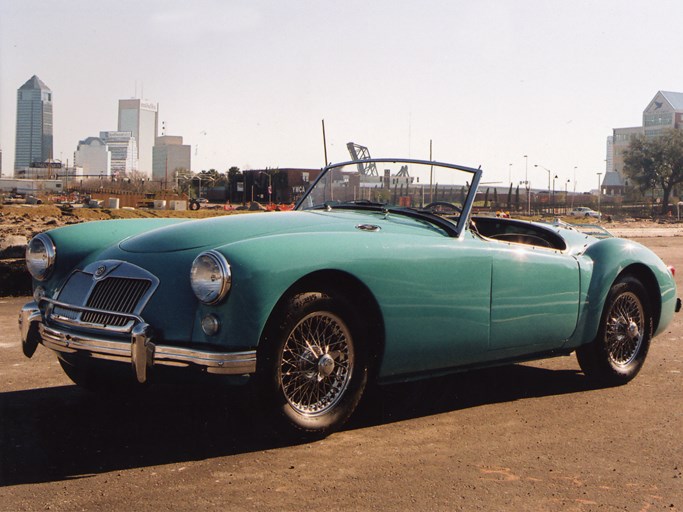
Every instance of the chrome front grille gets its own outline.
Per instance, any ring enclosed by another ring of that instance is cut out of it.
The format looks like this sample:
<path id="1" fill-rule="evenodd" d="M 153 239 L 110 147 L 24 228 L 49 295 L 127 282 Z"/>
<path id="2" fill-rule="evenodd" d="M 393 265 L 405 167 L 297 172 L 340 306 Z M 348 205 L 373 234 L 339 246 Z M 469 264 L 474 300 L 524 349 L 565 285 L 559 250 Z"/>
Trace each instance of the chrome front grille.
<path id="1" fill-rule="evenodd" d="M 130 332 L 136 321 L 141 321 L 139 316 L 144 307 L 158 285 L 158 279 L 147 271 L 130 263 L 113 260 L 104 260 L 89 264 L 82 270 L 75 271 L 69 277 L 55 300 L 45 298 L 52 305 L 48 310 L 48 318 L 56 322 L 72 326 L 106 330 L 121 333 Z"/>
<path id="2" fill-rule="evenodd" d="M 82 313 L 81 321 L 87 323 L 108 326 L 120 327 L 125 325 L 130 319 L 113 313 L 125 313 L 130 314 L 134 313 L 136 307 L 151 285 L 150 281 L 145 280 L 111 277 L 97 282 L 85 306 L 90 308 L 107 311 L 107 313 L 96 313 L 88 311 Z"/>

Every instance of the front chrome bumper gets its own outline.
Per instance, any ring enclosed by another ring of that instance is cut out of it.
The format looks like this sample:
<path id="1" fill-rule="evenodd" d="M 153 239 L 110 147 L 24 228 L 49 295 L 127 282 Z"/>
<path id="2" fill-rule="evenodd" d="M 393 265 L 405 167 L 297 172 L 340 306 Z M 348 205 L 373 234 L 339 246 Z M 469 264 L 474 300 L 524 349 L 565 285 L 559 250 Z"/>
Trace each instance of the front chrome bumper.
<path id="1" fill-rule="evenodd" d="M 88 334 L 76 334 L 44 324 L 40 309 L 34 301 L 22 307 L 19 318 L 23 350 L 26 357 L 31 357 L 39 343 L 57 352 L 68 353 L 83 353 L 95 358 L 132 363 L 138 382 L 146 382 L 148 369 L 154 365 L 179 366 L 187 366 L 194 365 L 202 368 L 209 373 L 236 375 L 250 374 L 256 372 L 256 351 L 224 352 L 205 351 L 187 347 L 156 344 L 153 341 L 153 329 L 143 321 L 134 326 L 130 335 L 130 342 L 122 341 L 113 341 Z"/>

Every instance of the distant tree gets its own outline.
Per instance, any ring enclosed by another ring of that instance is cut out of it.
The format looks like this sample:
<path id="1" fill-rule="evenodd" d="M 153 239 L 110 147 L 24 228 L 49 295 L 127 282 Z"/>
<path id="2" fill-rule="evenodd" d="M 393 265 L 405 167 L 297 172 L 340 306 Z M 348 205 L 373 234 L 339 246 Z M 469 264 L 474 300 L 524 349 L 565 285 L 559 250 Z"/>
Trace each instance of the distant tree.
<path id="1" fill-rule="evenodd" d="M 515 195 L 515 202 L 516 210 L 519 211 L 520 209 L 520 202 L 519 185 L 517 185 Z"/>
<path id="2" fill-rule="evenodd" d="M 675 129 L 663 130 L 662 135 L 652 138 L 640 136 L 633 139 L 624 153 L 624 172 L 643 192 L 660 186 L 663 192 L 661 213 L 666 215 L 674 186 L 683 183 L 683 131 Z"/>
<path id="3" fill-rule="evenodd" d="M 488 207 L 489 194 L 490 188 L 487 187 L 485 194 L 484 201 L 484 208 Z"/>
<path id="4" fill-rule="evenodd" d="M 494 188 L 493 197 L 493 205 L 494 203 L 496 210 L 498 207 L 498 199 L 497 188 Z"/>
<path id="5" fill-rule="evenodd" d="M 508 212 L 512 210 L 512 191 L 513 185 L 514 184 L 510 183 L 507 200 L 507 210 Z"/>

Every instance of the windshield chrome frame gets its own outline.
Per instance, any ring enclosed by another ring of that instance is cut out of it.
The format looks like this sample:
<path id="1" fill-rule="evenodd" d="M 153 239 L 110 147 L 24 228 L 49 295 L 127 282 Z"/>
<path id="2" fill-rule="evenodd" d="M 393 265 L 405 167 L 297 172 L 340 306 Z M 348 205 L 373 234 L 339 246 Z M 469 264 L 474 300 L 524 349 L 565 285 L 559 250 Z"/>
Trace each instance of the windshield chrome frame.
<path id="1" fill-rule="evenodd" d="M 461 236 L 468 224 L 472 211 L 482 173 L 481 168 L 476 168 L 436 161 L 405 158 L 372 158 L 368 159 L 354 160 L 336 163 L 332 163 L 324 167 L 319 175 L 316 179 L 299 200 L 294 208 L 298 211 L 311 192 L 329 171 L 330 169 L 348 166 L 357 166 L 358 164 L 379 163 L 400 163 L 443 167 L 471 174 L 472 177 L 468 193 L 456 226 L 456 238 Z"/>

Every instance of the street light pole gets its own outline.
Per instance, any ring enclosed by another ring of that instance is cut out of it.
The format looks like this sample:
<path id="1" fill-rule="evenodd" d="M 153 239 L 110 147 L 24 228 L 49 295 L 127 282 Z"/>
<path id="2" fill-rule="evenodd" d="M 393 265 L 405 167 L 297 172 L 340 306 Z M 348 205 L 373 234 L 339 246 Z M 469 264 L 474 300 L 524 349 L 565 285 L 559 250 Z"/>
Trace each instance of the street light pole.
<path id="1" fill-rule="evenodd" d="M 538 164 L 534 164 L 534 167 L 539 167 L 546 171 L 548 174 L 548 202 L 550 202 L 551 186 L 551 171 L 543 166 L 542 166 Z"/>
<path id="2" fill-rule="evenodd" d="M 525 161 L 525 186 L 527 193 L 527 215 L 530 216 L 530 185 L 528 179 L 528 155 L 524 155 Z"/>

